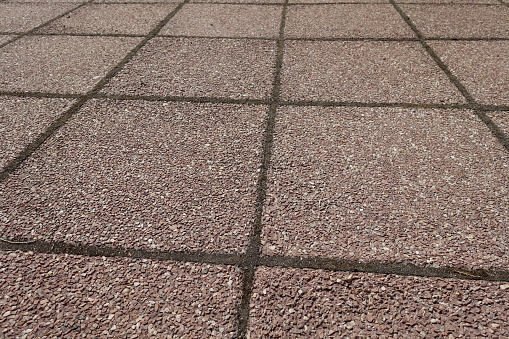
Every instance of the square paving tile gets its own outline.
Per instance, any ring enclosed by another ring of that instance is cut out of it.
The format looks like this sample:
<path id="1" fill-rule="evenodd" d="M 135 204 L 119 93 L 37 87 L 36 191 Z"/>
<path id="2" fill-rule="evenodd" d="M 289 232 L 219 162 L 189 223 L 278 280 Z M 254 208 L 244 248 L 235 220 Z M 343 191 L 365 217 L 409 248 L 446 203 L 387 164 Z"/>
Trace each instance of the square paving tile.
<path id="1" fill-rule="evenodd" d="M 48 33 L 67 33 L 98 34 L 147 34 L 167 15 L 177 6 L 174 4 L 89 4 L 43 28 L 39 32 Z"/>
<path id="2" fill-rule="evenodd" d="M 269 254 L 327 256 L 367 261 L 371 260 L 404 261 L 433 265 L 509 268 L 509 236 L 507 232 L 509 221 L 509 155 L 471 111 L 388 108 L 354 108 L 286 107 L 280 110 L 276 126 L 272 166 L 270 170 L 266 207 L 264 211 L 263 252 Z"/>
<path id="3" fill-rule="evenodd" d="M 33 91 L 75 93 L 83 93 L 89 90 L 134 48 L 141 38 L 94 37 L 80 36 L 30 36 L 21 39 L 6 46 L 0 50 L 0 90 L 9 91 Z"/>
<path id="4" fill-rule="evenodd" d="M 402 9 L 406 13 L 421 32 L 428 38 L 434 37 L 447 38 L 509 38 L 509 7 L 503 6 L 491 6 L 453 5 L 445 6 L 423 5 L 401 5 Z"/>
<path id="5" fill-rule="evenodd" d="M 276 42 L 272 41 L 221 39 L 156 38 L 150 41 L 103 90 L 108 93 L 123 94 L 174 96 L 212 96 L 242 99 L 269 99 L 273 85 L 276 50 Z"/>
<path id="6" fill-rule="evenodd" d="M 273 268 L 261 268 L 256 272 L 254 292 L 251 302 L 249 333 L 250 338 L 265 338 L 269 337 L 286 338 L 376 338 L 423 338 L 488 337 L 499 338 L 509 336 L 509 307 L 507 301 L 509 297 L 509 285 L 505 282 L 467 281 L 463 280 L 355 273 Z"/>
<path id="7" fill-rule="evenodd" d="M 465 101 L 447 77 L 417 42 L 389 42 L 291 41 L 286 43 L 282 73 L 282 98 L 293 100 L 322 100 L 368 102 L 456 103 Z"/>
<path id="8" fill-rule="evenodd" d="M 0 134 L 2 137 L 0 140 L 0 148 L 2 151 L 0 154 L 0 169 L 4 166 L 11 160 L 42 132 L 61 114 L 67 110 L 72 101 L 67 99 L 31 98 L 23 98 L 0 96 Z"/>
<path id="9" fill-rule="evenodd" d="M 6 238 L 25 238 L 52 239 L 83 243 L 178 250 L 242 252 L 246 244 L 255 209 L 256 187 L 260 162 L 262 137 L 267 106 L 258 106 L 97 100 L 90 103 L 81 111 L 24 164 L 0 189 L 0 229 Z"/>
<path id="10" fill-rule="evenodd" d="M 508 137 L 509 139 L 509 111 L 499 111 L 495 112 L 491 112 L 487 113 L 487 114 L 501 130 L 505 133 L 506 137 Z"/>
<path id="11" fill-rule="evenodd" d="M 9 32 L 22 32 L 30 30 L 44 23 L 76 6 L 76 4 L 68 4 L 64 3 L 58 4 L 19 3 L 0 3 L 0 32 L 6 33 Z"/>
<path id="12" fill-rule="evenodd" d="M 492 104 L 509 105 L 509 41 L 457 41 L 453 42 L 437 41 L 430 41 L 429 43 L 435 50 L 439 56 L 473 96 L 478 101 L 485 104 Z"/>
<path id="13" fill-rule="evenodd" d="M 219 37 L 262 37 L 277 38 L 279 33 L 279 29 L 282 13 L 282 6 L 271 6 L 226 4 L 189 4 L 184 6 L 168 24 L 161 30 L 161 34 L 170 35 L 200 36 Z"/>
<path id="14" fill-rule="evenodd" d="M 415 34 L 396 11 L 392 5 L 367 4 L 363 5 L 355 4 L 344 4 L 340 5 L 304 6 L 290 6 L 288 12 L 287 20 L 285 28 L 285 37 L 294 38 L 406 38 L 415 38 Z"/>
<path id="15" fill-rule="evenodd" d="M 188 337 L 214 337 L 233 338 L 235 333 L 235 314 L 240 298 L 240 276 L 233 267 L 190 263 L 165 262 L 111 258 L 94 258 L 79 256 L 5 252 L 0 252 L 0 304 L 2 336 L 31 338 L 52 337 Z"/>

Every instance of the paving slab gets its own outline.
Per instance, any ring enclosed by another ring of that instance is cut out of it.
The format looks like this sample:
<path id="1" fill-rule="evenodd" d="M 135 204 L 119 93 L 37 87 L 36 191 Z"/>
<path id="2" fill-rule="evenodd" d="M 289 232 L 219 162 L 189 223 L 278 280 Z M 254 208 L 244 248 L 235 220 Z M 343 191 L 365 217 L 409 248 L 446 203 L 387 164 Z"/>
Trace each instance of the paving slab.
<path id="1" fill-rule="evenodd" d="M 0 3 L 0 32 L 6 33 L 11 32 L 15 33 L 28 31 L 77 6 L 75 4 L 49 4 L 27 3 Z"/>
<path id="2" fill-rule="evenodd" d="M 73 93 L 84 93 L 91 89 L 102 78 L 132 49 L 140 42 L 141 38 L 96 37 L 84 36 L 27 36 L 8 45 L 0 50 L 0 90 L 7 91 L 31 91 Z"/>
<path id="3" fill-rule="evenodd" d="M 381 338 L 398 337 L 414 338 L 429 337 L 453 338 L 462 337 L 485 337 L 500 338 L 509 336 L 509 307 L 507 301 L 509 297 L 509 285 L 505 282 L 467 281 L 463 280 L 355 273 L 273 268 L 261 268 L 256 272 L 254 292 L 251 302 L 249 338 L 338 338 L 377 337 Z"/>
<path id="4" fill-rule="evenodd" d="M 142 337 L 157 336 L 172 337 L 199 336 L 233 338 L 235 331 L 235 314 L 240 295 L 240 276 L 233 267 L 191 263 L 159 262 L 155 261 L 108 258 L 93 258 L 78 256 L 7 252 L 0 252 L 0 308 L 2 316 L 0 320 L 0 336 L 5 337 Z"/>
<path id="5" fill-rule="evenodd" d="M 333 41 L 290 41 L 285 43 L 285 49 L 282 73 L 282 99 L 298 100 L 320 100 L 366 102 L 459 103 L 465 102 L 459 92 L 421 46 L 418 42 L 355 42 Z"/>
<path id="6" fill-rule="evenodd" d="M 107 93 L 116 94 L 201 97 L 205 96 L 234 98 L 239 99 L 269 99 L 272 92 L 276 51 L 276 42 L 260 40 L 213 39 L 164 38 L 157 38 L 150 41 L 103 90 Z"/>
<path id="7" fill-rule="evenodd" d="M 290 6 L 288 10 L 286 26 L 285 27 L 285 37 L 290 38 L 415 38 L 414 33 L 396 11 L 392 5 L 388 4 L 342 4 L 340 5 L 304 6 Z"/>
<path id="8" fill-rule="evenodd" d="M 430 41 L 429 43 L 452 72 L 462 83 L 478 102 L 485 104 L 490 104 L 509 105 L 509 57 L 509 41 L 453 41 L 449 42 L 439 41 Z"/>
<path id="9" fill-rule="evenodd" d="M 214 37 L 254 37 L 277 38 L 279 34 L 279 29 L 283 6 L 270 6 L 230 4 L 188 4 L 183 7 L 169 23 L 161 30 L 160 34 L 167 35 L 201 36 Z M 189 22 L 193 23 L 191 26 Z"/>
<path id="10" fill-rule="evenodd" d="M 508 139 L 509 137 L 509 111 L 498 111 L 496 112 L 490 112 L 486 114 L 495 122 L 495 123 L 505 134 Z"/>
<path id="11" fill-rule="evenodd" d="M 396 3 L 409 3 L 414 4 L 418 3 L 427 4 L 474 4 L 472 5 L 479 4 L 493 4 L 500 5 L 500 2 L 497 0 L 395 0 Z"/>
<path id="12" fill-rule="evenodd" d="M 283 4 L 285 0 L 223 0 L 219 1 L 215 0 L 190 0 L 190 3 L 219 3 L 217 2 L 224 3 L 237 3 L 241 4 L 245 3 L 260 4 L 268 4 L 266 3 L 273 4 L 271 3 L 278 4 Z"/>
<path id="13" fill-rule="evenodd" d="M 365 4 L 373 3 L 384 4 L 388 4 L 391 2 L 387 0 L 344 0 L 346 1 L 340 0 L 335 0 L 337 1 L 331 0 L 289 0 L 289 4 L 291 5 L 296 4 L 324 4 L 339 3 L 337 4 L 352 3 L 360 4 L 367 3 Z"/>
<path id="14" fill-rule="evenodd" d="M 174 4 L 89 4 L 60 19 L 38 31 L 44 33 L 68 33 L 91 34 L 147 34 L 167 15 L 178 5 Z"/>
<path id="15" fill-rule="evenodd" d="M 271 254 L 324 256 L 365 261 L 375 260 L 416 263 L 422 265 L 509 269 L 509 255 L 507 227 L 509 221 L 509 155 L 471 111 L 388 108 L 353 108 L 285 107 L 280 110 L 275 129 L 274 149 L 269 177 L 267 200 L 263 218 L 263 253 Z"/>
<path id="16" fill-rule="evenodd" d="M 0 96 L 0 134 L 2 137 L 0 140 L 0 148 L 2 151 L 0 154 L 0 169 L 4 166 L 11 160 L 42 132 L 61 114 L 67 110 L 73 101 L 66 99 L 32 98 L 23 98 Z"/>
<path id="17" fill-rule="evenodd" d="M 256 190 L 266 106 L 249 106 L 233 105 L 94 100 L 88 104 L 16 172 L 0 187 L 0 231 L 5 239 L 29 238 L 91 244 L 175 250 L 242 252 L 246 244 L 255 208 Z"/>
<path id="18" fill-rule="evenodd" d="M 509 17 L 509 7 L 503 6 L 493 6 L 451 5 L 443 6 L 429 5 L 400 5 L 403 10 L 422 33 L 428 38 L 509 38 L 509 26 L 507 18 Z"/>

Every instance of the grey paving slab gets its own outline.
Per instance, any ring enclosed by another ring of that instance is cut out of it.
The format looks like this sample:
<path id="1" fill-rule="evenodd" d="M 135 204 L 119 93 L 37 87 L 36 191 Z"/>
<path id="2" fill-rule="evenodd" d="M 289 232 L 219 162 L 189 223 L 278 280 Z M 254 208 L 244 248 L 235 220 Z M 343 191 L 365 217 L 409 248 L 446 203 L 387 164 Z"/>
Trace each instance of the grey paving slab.
<path id="1" fill-rule="evenodd" d="M 273 268 L 261 268 L 256 272 L 254 293 L 251 299 L 250 338 L 300 338 L 377 337 L 381 338 L 396 337 L 430 338 L 483 337 L 499 338 L 509 336 L 508 313 L 509 284 L 502 282 L 468 281 L 464 280 L 353 273 Z"/>
<path id="2" fill-rule="evenodd" d="M 10 32 L 22 32 L 30 30 L 59 15 L 76 6 L 76 4 L 49 4 L 27 3 L 0 3 L 0 31 L 5 33 Z"/>
<path id="3" fill-rule="evenodd" d="M 498 111 L 496 112 L 490 112 L 486 114 L 497 124 L 497 125 L 505 134 L 508 139 L 509 137 L 509 111 Z"/>
<path id="4" fill-rule="evenodd" d="M 356 4 L 343 4 L 339 5 L 305 6 L 290 6 L 288 10 L 287 20 L 285 28 L 285 37 L 294 38 L 415 38 L 414 33 L 396 11 L 392 5 L 388 4 L 366 4 L 362 5 Z"/>
<path id="5" fill-rule="evenodd" d="M 235 313 L 240 297 L 240 276 L 233 267 L 200 264 L 105 258 L 93 258 L 78 256 L 7 252 L 0 252 L 0 311 L 2 315 L 0 322 L 0 335 L 4 337 L 36 338 L 45 337 L 169 337 L 199 336 L 233 338 L 235 332 Z"/>
<path id="6" fill-rule="evenodd" d="M 431 41 L 430 44 L 435 50 L 440 57 L 474 97 L 478 101 L 485 104 L 496 104 L 505 105 L 509 104 L 509 57 L 509 41 L 477 41 L 453 42 Z"/>
<path id="7" fill-rule="evenodd" d="M 274 38 L 278 37 L 282 11 L 282 6 L 268 6 L 250 5 L 228 4 L 224 5 L 214 4 L 189 4 L 184 6 L 170 22 L 161 30 L 160 34 L 173 35 L 198 36 L 219 37 L 259 37 Z"/>
<path id="8" fill-rule="evenodd" d="M 0 148 L 2 151 L 0 154 L 0 169 L 4 166 L 11 160 L 42 132 L 61 114 L 67 110 L 72 102 L 72 100 L 62 99 L 34 98 L 23 98 L 0 96 L 0 134 L 2 137 L 0 140 Z"/>
<path id="9" fill-rule="evenodd" d="M 9 91 L 32 91 L 74 93 L 83 93 L 89 90 L 134 48 L 141 38 L 94 37 L 85 36 L 27 36 L 2 48 L 0 52 L 0 90 Z"/>
<path id="10" fill-rule="evenodd" d="M 0 187 L 0 231 L 6 239 L 31 238 L 92 244 L 176 250 L 242 252 L 246 244 L 255 208 L 256 186 L 260 163 L 262 136 L 267 107 L 234 105 L 95 100 L 89 103 L 14 174 Z"/>
<path id="11" fill-rule="evenodd" d="M 294 100 L 321 100 L 371 102 L 453 103 L 464 102 L 459 92 L 421 46 L 418 42 L 375 42 L 309 41 L 290 41 L 285 43 L 285 49 L 282 73 L 282 98 Z"/>
<path id="12" fill-rule="evenodd" d="M 43 28 L 38 32 L 49 33 L 113 34 L 147 34 L 167 15 L 176 7 L 176 4 L 89 4 Z"/>
<path id="13" fill-rule="evenodd" d="M 272 254 L 324 256 L 366 261 L 373 260 L 409 262 L 425 265 L 509 269 L 509 255 L 507 227 L 509 220 L 509 155 L 474 114 L 468 111 L 389 108 L 347 108 L 285 107 L 280 110 L 275 129 L 274 148 L 263 220 L 263 253 Z"/>
<path id="14" fill-rule="evenodd" d="M 273 85 L 276 50 L 276 42 L 272 41 L 221 39 L 156 38 L 150 41 L 103 90 L 105 93 L 122 94 L 188 96 L 203 96 L 224 97 L 240 99 L 269 99 Z"/>
<path id="15" fill-rule="evenodd" d="M 503 6 L 492 6 L 450 5 L 446 6 L 424 5 L 401 5 L 403 10 L 422 33 L 425 37 L 432 38 L 436 37 L 443 38 L 509 38 L 509 24 L 507 19 L 509 16 L 509 7 Z"/>

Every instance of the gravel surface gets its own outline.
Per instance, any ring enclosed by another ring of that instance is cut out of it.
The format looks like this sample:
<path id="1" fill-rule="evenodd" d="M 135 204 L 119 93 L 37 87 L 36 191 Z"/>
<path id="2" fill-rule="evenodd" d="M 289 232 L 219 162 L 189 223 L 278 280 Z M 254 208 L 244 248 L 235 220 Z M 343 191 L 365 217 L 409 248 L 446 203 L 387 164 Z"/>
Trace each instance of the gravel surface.
<path id="1" fill-rule="evenodd" d="M 0 32 L 23 32 L 34 28 L 76 6 L 76 4 L 64 4 L 66 3 L 56 4 L 18 3 L 0 3 Z"/>
<path id="2" fill-rule="evenodd" d="M 0 252 L 0 336 L 5 338 L 78 337 L 110 338 L 155 337 L 173 338 L 194 337 L 210 337 L 233 338 L 235 314 L 240 295 L 240 275 L 233 267 L 186 263 L 162 262 L 142 260 L 119 259 L 9 252 Z"/>
<path id="3" fill-rule="evenodd" d="M 176 7 L 176 4 L 124 4 L 120 5 L 110 4 L 90 4 L 79 9 L 47 26 L 40 30 L 40 32 L 47 33 L 71 33 L 94 34 L 147 34 L 167 15 Z"/>
<path id="4" fill-rule="evenodd" d="M 104 245 L 181 250 L 242 252 L 247 241 L 254 213 L 264 120 L 268 107 L 258 106 L 96 100 L 91 102 L 69 122 L 0 187 L 0 232 L 4 238 L 31 238 Z"/>
<path id="5" fill-rule="evenodd" d="M 485 104 L 494 104 L 509 105 L 509 57 L 509 41 L 458 41 L 454 42 L 430 41 L 429 43 L 435 50 L 439 56 L 447 65 L 454 75 L 456 75 L 474 97 L 478 101 Z"/>
<path id="6" fill-rule="evenodd" d="M 444 6 L 422 5 L 401 5 L 402 9 L 410 18 L 421 32 L 427 37 L 470 38 L 509 38 L 509 26 L 508 22 L 509 12 L 509 8 L 502 5 L 498 6 L 486 6 L 458 5 Z"/>
<path id="7" fill-rule="evenodd" d="M 55 91 L 63 93 L 82 93 L 88 91 L 139 42 L 142 38 L 122 38 L 78 36 L 31 36 L 25 37 L 6 46 L 0 50 L 0 90 L 13 91 Z"/>
<path id="8" fill-rule="evenodd" d="M 285 30 L 285 37 L 328 38 L 409 38 L 415 38 L 414 34 L 408 26 L 396 11 L 393 6 L 389 4 L 385 5 L 371 4 L 361 5 L 355 4 L 345 4 L 341 5 L 305 6 L 289 6 L 288 15 Z"/>
<path id="9" fill-rule="evenodd" d="M 250 338 L 425 338 L 504 338 L 509 336 L 509 283 L 503 282 L 468 281 L 463 280 L 354 273 L 272 268 L 261 268 L 256 273 L 254 293 L 251 301 Z"/>
<path id="10" fill-rule="evenodd" d="M 0 154 L 0 169 L 4 166 L 11 160 L 42 132 L 49 126 L 51 122 L 68 109 L 72 101 L 65 99 L 31 98 L 21 98 L 0 96 L 0 136 L 0 148 L 2 151 Z"/>
<path id="11" fill-rule="evenodd" d="M 397 0 L 394 2 L 399 3 L 408 3 L 412 4 L 414 3 L 435 4 L 495 4 L 500 5 L 500 2 L 497 0 Z"/>
<path id="12" fill-rule="evenodd" d="M 262 4 L 267 3 L 279 3 L 283 4 L 284 0 L 223 0 L 219 1 L 215 0 L 192 0 L 189 2 L 194 3 L 215 3 L 219 2 L 224 3 L 258 3 Z"/>
<path id="13" fill-rule="evenodd" d="M 274 41 L 241 40 L 231 39 L 192 39 L 170 38 L 156 38 L 149 42 L 103 90 L 108 93 L 124 94 L 187 96 L 207 96 L 226 97 L 240 99 L 269 99 L 273 85 L 273 70 L 275 66 L 276 45 Z"/>
<path id="14" fill-rule="evenodd" d="M 170 22 L 161 30 L 161 34 L 172 35 L 200 36 L 221 37 L 261 37 L 278 38 L 279 30 L 282 12 L 282 6 L 233 5 L 199 4 L 189 4 L 184 6 Z M 191 26 L 189 22 L 193 23 Z"/>
<path id="15" fill-rule="evenodd" d="M 465 102 L 461 95 L 418 42 L 326 42 L 292 41 L 286 43 L 282 73 L 282 98 L 296 100 L 320 100 L 376 102 L 452 103 Z"/>
<path id="16" fill-rule="evenodd" d="M 507 229 L 509 222 L 509 156 L 481 122 L 469 111 L 380 108 L 351 108 L 287 107 L 280 110 L 275 130 L 274 153 L 270 170 L 262 240 L 264 254 L 315 255 L 370 261 L 371 260 L 406 261 L 428 265 L 509 269 L 509 240 Z"/>
<path id="17" fill-rule="evenodd" d="M 505 134 L 508 139 L 509 137 L 509 111 L 502 111 L 500 112 L 491 112 L 486 114 L 497 124 L 497 125 Z"/>

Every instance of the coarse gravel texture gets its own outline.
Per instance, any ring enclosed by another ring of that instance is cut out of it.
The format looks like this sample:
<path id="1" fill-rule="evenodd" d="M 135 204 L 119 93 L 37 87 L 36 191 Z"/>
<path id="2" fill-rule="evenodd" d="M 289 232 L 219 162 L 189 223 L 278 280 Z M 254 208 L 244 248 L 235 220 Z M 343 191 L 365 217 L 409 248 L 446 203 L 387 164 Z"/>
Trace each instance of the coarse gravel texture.
<path id="1" fill-rule="evenodd" d="M 110 258 L 92 258 L 80 256 L 36 254 L 32 253 L 0 252 L 0 336 L 7 338 L 76 337 L 100 337 L 104 338 L 123 337 L 216 337 L 233 338 L 235 330 L 235 313 L 240 296 L 240 275 L 234 267 L 189 263 L 182 263 Z"/>
<path id="2" fill-rule="evenodd" d="M 509 13 L 509 7 L 503 6 L 492 6 L 452 5 L 446 6 L 424 5 L 401 5 L 403 10 L 422 33 L 428 38 L 509 38 L 509 25 L 508 21 Z"/>
<path id="3" fill-rule="evenodd" d="M 0 138 L 0 168 L 4 166 L 11 160 L 42 132 L 61 114 L 67 110 L 73 100 L 63 99 L 35 98 L 21 98 L 4 96 L 0 96 L 0 134 L 3 138 Z"/>
<path id="4" fill-rule="evenodd" d="M 261 268 L 256 272 L 254 291 L 251 303 L 249 334 L 250 338 L 389 338 L 478 338 L 482 337 L 501 338 L 509 336 L 509 284 L 505 282 L 470 281 L 465 280 L 338 272 L 329 272 L 321 270 L 307 270 L 272 268 Z"/>
<path id="5" fill-rule="evenodd" d="M 509 140 L 509 111 L 494 111 L 496 112 L 492 112 L 486 113 L 502 131 Z"/>
<path id="6" fill-rule="evenodd" d="M 395 2 L 399 4 L 408 3 L 412 4 L 416 3 L 421 4 L 493 4 L 500 5 L 500 2 L 497 0 L 395 0 Z"/>
<path id="7" fill-rule="evenodd" d="M 0 90 L 9 91 L 33 91 L 71 93 L 83 93 L 91 89 L 133 48 L 140 42 L 142 38 L 97 37 L 83 36 L 27 36 L 0 49 Z"/>
<path id="8" fill-rule="evenodd" d="M 167 15 L 178 5 L 175 4 L 89 4 L 81 8 L 43 28 L 37 31 L 43 33 L 68 33 L 91 34 L 147 34 Z"/>
<path id="9" fill-rule="evenodd" d="M 473 96 L 479 102 L 485 104 L 490 104 L 509 105 L 509 57 L 509 41 L 429 41 L 429 43 L 452 72 Z"/>
<path id="10" fill-rule="evenodd" d="M 370 42 L 314 41 L 290 41 L 285 43 L 285 49 L 282 73 L 282 99 L 299 100 L 323 100 L 355 102 L 401 102 L 426 103 L 464 103 L 464 99 L 446 76 L 417 42 Z"/>
<path id="11" fill-rule="evenodd" d="M 64 3 L 58 4 L 19 3 L 0 3 L 0 32 L 6 33 L 8 32 L 19 33 L 30 30 L 44 23 L 74 7 L 76 7 L 76 4 L 68 4 Z"/>
<path id="12" fill-rule="evenodd" d="M 262 243 L 264 253 L 271 254 L 323 256 L 367 261 L 374 260 L 408 262 L 422 265 L 509 269 L 509 240 L 507 232 L 509 221 L 509 155 L 471 111 L 391 108 L 352 108 L 286 107 L 279 110 L 276 124 L 272 165 L 270 169 L 266 205 L 264 210 Z"/>
<path id="13" fill-rule="evenodd" d="M 339 5 L 305 6 L 289 6 L 288 13 L 285 29 L 285 37 L 290 38 L 415 38 L 414 33 L 396 11 L 392 5 L 388 4 L 367 4 L 363 5 L 355 4 L 343 4 Z"/>
<path id="14" fill-rule="evenodd" d="M 256 190 L 266 106 L 255 106 L 127 101 L 93 100 L 25 162 L 0 188 L 0 233 L 2 238 L 58 240 L 75 243 L 172 250 L 242 252 L 246 244 L 255 208 Z"/>
<path id="15" fill-rule="evenodd" d="M 160 34 L 167 35 L 201 36 L 216 37 L 257 37 L 274 38 L 278 37 L 282 11 L 282 6 L 270 6 L 227 4 L 188 4 L 183 7 L 169 23 L 161 30 Z M 193 23 L 191 26 L 189 22 Z"/>
<path id="16" fill-rule="evenodd" d="M 358 4 L 367 3 L 365 4 L 373 3 L 387 4 L 391 3 L 387 0 L 289 0 L 289 5 L 296 4 L 322 4 L 339 3 L 339 4 L 346 3 L 360 3 Z"/>
<path id="17" fill-rule="evenodd" d="M 276 42 L 270 41 L 226 39 L 195 39 L 173 38 L 157 38 L 152 40 L 134 56 L 132 60 L 104 88 L 103 92 L 114 94 L 173 96 L 201 96 L 224 97 L 238 99 L 269 99 L 273 85 L 273 71 L 275 66 Z"/>
<path id="18" fill-rule="evenodd" d="M 224 3 L 237 3 L 241 4 L 245 3 L 262 4 L 272 3 L 279 4 L 283 4 L 285 0 L 223 0 L 219 1 L 215 0 L 190 0 L 190 3 L 215 3 L 219 2 Z"/>

